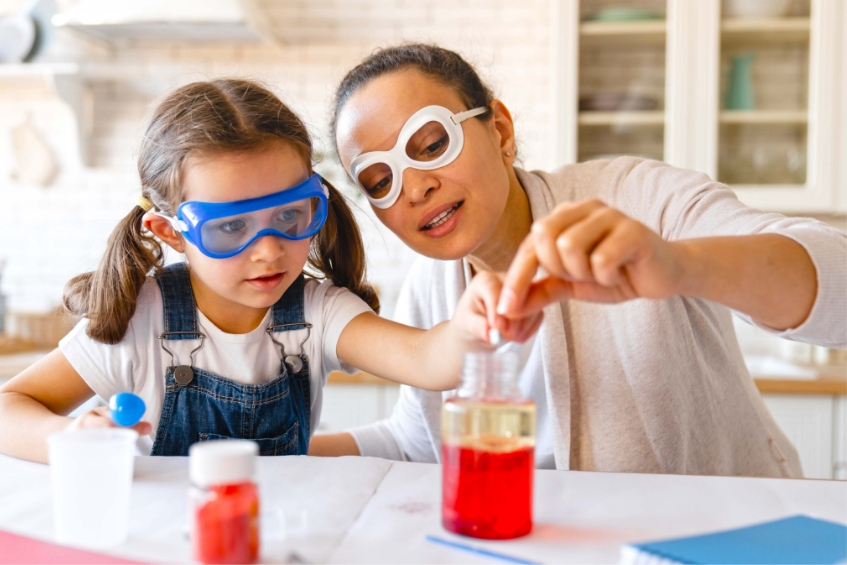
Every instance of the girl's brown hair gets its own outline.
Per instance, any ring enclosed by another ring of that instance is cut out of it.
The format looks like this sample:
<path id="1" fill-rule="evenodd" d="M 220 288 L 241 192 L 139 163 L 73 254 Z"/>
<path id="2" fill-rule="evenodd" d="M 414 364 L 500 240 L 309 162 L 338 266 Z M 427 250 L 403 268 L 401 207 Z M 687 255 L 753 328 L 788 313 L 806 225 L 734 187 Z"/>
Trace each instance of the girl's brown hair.
<path id="1" fill-rule="evenodd" d="M 341 110 L 350 97 L 360 88 L 376 78 L 385 74 L 410 68 L 416 69 L 435 79 L 454 90 L 460 97 L 468 109 L 483 107 L 490 109 L 475 118 L 486 122 L 491 116 L 491 104 L 494 99 L 493 92 L 482 80 L 474 68 L 457 53 L 432 44 L 414 43 L 408 43 L 377 50 L 348 72 L 342 80 L 336 91 L 331 128 L 332 138 L 335 144 L 337 119 Z"/>
<path id="2" fill-rule="evenodd" d="M 207 82 L 197 82 L 181 87 L 169 95 L 156 107 L 142 139 L 138 163 L 142 195 L 152 202 L 156 210 L 172 216 L 182 199 L 180 178 L 186 161 L 190 156 L 210 152 L 260 150 L 275 142 L 288 143 L 301 156 L 308 169 L 312 170 L 312 143 L 305 125 L 283 102 L 267 89 L 247 80 L 224 79 Z M 87 333 L 93 340 L 114 345 L 123 339 L 135 310 L 139 292 L 149 273 L 163 266 L 163 250 L 159 241 L 142 227 L 143 208 L 136 206 L 118 225 L 109 238 L 106 251 L 97 270 L 74 277 L 65 287 L 64 304 L 69 311 L 90 319 Z M 321 278 L 327 278 L 340 287 L 346 287 L 358 295 L 378 313 L 379 301 L 374 288 L 366 282 L 364 245 L 352 213 L 341 194 L 324 179 L 329 192 L 328 217 L 322 230 L 312 238 L 307 264 Z"/>

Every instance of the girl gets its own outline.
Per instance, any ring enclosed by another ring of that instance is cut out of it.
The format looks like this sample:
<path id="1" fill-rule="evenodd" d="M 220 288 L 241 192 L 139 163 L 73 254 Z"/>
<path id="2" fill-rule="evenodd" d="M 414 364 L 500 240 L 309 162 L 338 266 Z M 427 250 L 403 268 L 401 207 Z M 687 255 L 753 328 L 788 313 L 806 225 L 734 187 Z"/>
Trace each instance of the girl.
<path id="1" fill-rule="evenodd" d="M 769 414 L 746 369 L 733 329 L 730 308 L 747 320 L 787 338 L 841 348 L 847 343 L 847 239 L 844 234 L 813 220 L 763 213 L 740 204 L 731 190 L 699 173 L 631 157 L 569 165 L 550 173 L 517 168 L 514 126 L 509 112 L 459 54 L 433 45 L 409 44 L 379 50 L 349 71 L 337 89 L 333 133 L 341 162 L 372 205 L 378 218 L 422 258 L 411 271 L 397 308 L 399 321 L 427 329 L 449 318 L 468 285 L 486 271 L 508 271 L 499 312 L 514 319 L 544 308 L 545 320 L 536 338 L 526 343 L 520 388 L 538 407 L 537 467 L 596 471 L 783 476 L 802 475 L 796 451 Z M 441 394 L 405 386 L 390 419 L 348 433 L 325 435 L 313 443 L 313 453 L 354 454 L 420 461 L 439 461 Z M 423 134 L 433 140 L 427 153 L 408 151 L 404 142 Z M 534 281 L 539 265 L 549 276 Z"/>
<path id="2" fill-rule="evenodd" d="M 488 324 L 483 313 L 493 310 L 498 285 L 493 278 L 477 286 L 457 308 L 455 319 L 425 332 L 378 318 L 378 297 L 366 282 L 363 244 L 351 213 L 340 194 L 311 170 L 312 144 L 303 123 L 269 91 L 242 79 L 192 83 L 172 93 L 159 104 L 143 137 L 138 163 L 143 197 L 114 231 L 99 270 L 75 278 L 66 286 L 65 306 L 84 317 L 56 350 L 0 388 L 0 452 L 35 461 L 47 461 L 45 436 L 61 429 L 112 426 L 105 408 L 92 409 L 74 420 L 64 416 L 94 394 L 107 398 L 120 391 L 133 391 L 147 403 L 146 420 L 134 427 L 142 436 L 152 435 L 146 447 L 152 455 L 185 455 L 193 442 L 226 437 L 255 439 L 264 455 L 306 454 L 311 436 L 319 421 L 323 386 L 331 370 L 359 368 L 389 379 L 439 391 L 456 386 L 463 352 L 484 344 Z M 504 329 L 507 338 L 524 339 L 539 326 L 539 315 Z M 186 257 L 188 262 L 164 267 L 161 241 Z M 304 274 L 305 266 L 325 281 Z"/>

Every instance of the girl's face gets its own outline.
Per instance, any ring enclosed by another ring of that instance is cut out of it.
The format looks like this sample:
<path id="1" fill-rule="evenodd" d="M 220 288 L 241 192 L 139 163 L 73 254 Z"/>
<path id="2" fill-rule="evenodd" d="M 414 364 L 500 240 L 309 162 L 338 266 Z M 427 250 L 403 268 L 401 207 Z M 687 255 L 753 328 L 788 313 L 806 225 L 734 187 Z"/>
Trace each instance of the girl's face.
<path id="1" fill-rule="evenodd" d="M 464 145 L 461 154 L 451 163 L 439 169 L 424 171 L 408 168 L 403 174 L 401 195 L 389 209 L 372 208 L 377 217 L 407 245 L 423 255 L 442 260 L 458 259 L 471 254 L 491 237 L 505 209 L 510 183 L 508 168 L 512 160 L 504 156 L 507 150 L 514 155 L 511 117 L 503 105 L 494 101 L 494 117 L 484 121 L 474 118 L 462 122 Z M 346 102 L 337 118 L 336 141 L 342 163 L 349 173 L 352 159 L 365 152 L 390 150 L 395 145 L 399 134 L 409 117 L 422 108 L 431 105 L 443 106 L 455 113 L 468 109 L 453 89 L 415 69 L 407 69 L 380 76 L 359 89 Z M 433 220 L 446 212 L 452 214 L 446 222 L 433 226 Z"/>
<path id="2" fill-rule="evenodd" d="M 266 236 L 258 239 L 241 253 L 225 259 L 209 258 L 190 242 L 178 237 L 179 245 L 169 244 L 187 257 L 199 302 L 208 289 L 228 303 L 255 309 L 265 309 L 277 302 L 287 289 L 303 270 L 307 259 L 310 243 L 309 239 L 294 241 L 275 236 Z M 272 144 L 265 149 L 241 152 L 224 152 L 190 157 L 183 169 L 182 187 L 183 201 L 224 202 L 261 197 L 296 185 L 308 179 L 309 172 L 302 158 L 290 145 L 281 142 Z"/>

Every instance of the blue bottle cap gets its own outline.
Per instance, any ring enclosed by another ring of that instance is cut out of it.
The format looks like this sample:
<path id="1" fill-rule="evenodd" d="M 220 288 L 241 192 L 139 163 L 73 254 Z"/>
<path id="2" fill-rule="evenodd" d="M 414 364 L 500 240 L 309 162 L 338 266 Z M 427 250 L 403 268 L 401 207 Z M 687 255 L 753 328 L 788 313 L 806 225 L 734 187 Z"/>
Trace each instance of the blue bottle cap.
<path id="1" fill-rule="evenodd" d="M 120 426 L 126 427 L 130 427 L 138 423 L 143 416 L 146 409 L 144 401 L 138 396 L 132 393 L 126 392 L 122 392 L 116 394 L 111 397 L 109 403 L 110 415 L 114 423 Z"/>

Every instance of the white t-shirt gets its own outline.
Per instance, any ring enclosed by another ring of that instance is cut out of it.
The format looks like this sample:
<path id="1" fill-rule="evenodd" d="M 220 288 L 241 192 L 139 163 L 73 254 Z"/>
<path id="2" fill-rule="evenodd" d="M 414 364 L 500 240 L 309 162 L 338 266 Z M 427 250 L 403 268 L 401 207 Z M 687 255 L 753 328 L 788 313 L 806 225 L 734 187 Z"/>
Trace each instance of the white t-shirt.
<path id="1" fill-rule="evenodd" d="M 132 392 L 141 397 L 147 405 L 144 420 L 152 423 L 153 431 L 150 438 L 138 443 L 142 453 L 149 454 L 158 427 L 165 394 L 165 374 L 172 360 L 157 338 L 164 330 L 163 298 L 156 280 L 151 277 L 144 284 L 139 295 L 136 311 L 121 342 L 114 345 L 100 343 L 86 336 L 88 320 L 83 318 L 60 343 L 59 348 L 74 368 L 97 395 L 107 400 L 117 392 Z M 354 317 L 371 310 L 363 300 L 347 289 L 337 287 L 328 281 L 319 281 L 307 278 L 304 293 L 304 320 L 312 325 L 310 337 L 302 346 L 309 360 L 311 408 L 310 430 L 313 434 L 320 420 L 323 387 L 330 372 L 338 369 L 352 374 L 356 369 L 338 360 L 336 346 L 341 332 Z M 223 332 L 198 310 L 197 314 L 200 330 L 206 337 L 202 346 L 194 355 L 194 366 L 244 384 L 261 384 L 272 381 L 280 375 L 281 360 L 279 347 L 272 342 L 266 331 L 271 321 L 271 308 L 256 329 L 246 334 L 231 334 Z M 174 365 L 189 364 L 189 354 L 198 344 L 198 340 L 169 340 L 165 345 L 174 353 Z M 286 354 L 299 353 L 299 344 L 306 337 L 307 329 L 274 333 L 275 339 L 284 345 Z"/>

